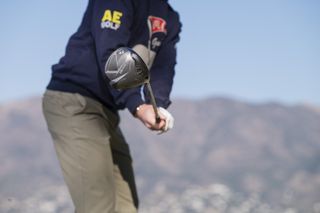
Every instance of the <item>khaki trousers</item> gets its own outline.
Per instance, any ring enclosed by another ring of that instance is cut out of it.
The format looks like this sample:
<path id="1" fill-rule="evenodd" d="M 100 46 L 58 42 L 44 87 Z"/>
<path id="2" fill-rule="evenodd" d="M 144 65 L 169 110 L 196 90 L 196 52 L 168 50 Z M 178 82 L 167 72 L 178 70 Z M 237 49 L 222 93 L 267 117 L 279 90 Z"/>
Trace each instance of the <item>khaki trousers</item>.
<path id="1" fill-rule="evenodd" d="M 68 188 L 77 213 L 130 213 L 137 212 L 138 201 L 130 153 L 129 148 L 118 126 L 119 120 L 118 115 L 110 111 L 97 101 L 80 95 L 76 93 L 70 93 L 47 90 L 44 95 L 43 100 L 43 111 L 48 127 L 50 133 L 53 139 L 55 148 L 66 184 Z"/>

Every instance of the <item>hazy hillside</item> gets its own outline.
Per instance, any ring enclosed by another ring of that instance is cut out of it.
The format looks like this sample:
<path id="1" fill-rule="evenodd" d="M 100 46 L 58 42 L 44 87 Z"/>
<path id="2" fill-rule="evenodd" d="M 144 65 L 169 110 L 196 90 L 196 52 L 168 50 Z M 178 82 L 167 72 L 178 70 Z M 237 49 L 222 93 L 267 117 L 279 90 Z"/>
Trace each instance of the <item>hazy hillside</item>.
<path id="1" fill-rule="evenodd" d="M 317 107 L 305 106 L 287 106 L 275 103 L 253 104 L 227 99 L 213 98 L 199 101 L 185 100 L 175 100 L 170 110 L 174 115 L 176 122 L 173 131 L 163 135 L 157 135 L 147 130 L 136 120 L 127 113 L 122 113 L 122 127 L 133 153 L 138 185 L 141 196 L 141 212 L 201 212 L 288 212 L 320 212 L 320 111 Z M 54 151 L 42 116 L 40 98 L 34 98 L 0 106 L 0 212 L 72 212 L 69 197 L 63 184 Z"/>

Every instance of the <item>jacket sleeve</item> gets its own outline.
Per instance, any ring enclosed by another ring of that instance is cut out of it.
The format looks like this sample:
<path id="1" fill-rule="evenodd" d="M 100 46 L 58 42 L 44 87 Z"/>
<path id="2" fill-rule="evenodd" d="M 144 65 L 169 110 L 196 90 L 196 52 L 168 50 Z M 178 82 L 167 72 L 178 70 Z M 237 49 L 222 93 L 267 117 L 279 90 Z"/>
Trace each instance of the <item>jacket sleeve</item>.
<path id="1" fill-rule="evenodd" d="M 176 45 L 180 38 L 179 34 L 181 30 L 181 25 L 177 16 L 173 23 L 174 26 L 172 31 L 168 33 L 156 55 L 155 59 L 152 66 L 150 70 L 150 81 L 158 107 L 168 108 L 171 103 L 170 98 L 170 94 L 172 89 L 174 74 L 175 76 L 175 70 L 176 60 L 177 54 Z M 144 91 L 147 103 L 151 102 L 150 101 L 150 97 L 145 87 Z"/>
<path id="2" fill-rule="evenodd" d="M 94 38 L 97 57 L 100 70 L 104 72 L 105 65 L 108 58 L 113 51 L 120 47 L 127 46 L 130 39 L 134 16 L 134 9 L 132 1 L 122 0 L 110 0 L 106 1 L 96 1 L 93 9 L 92 32 Z M 120 108 L 128 108 L 131 113 L 134 113 L 136 108 L 144 102 L 142 99 L 140 92 L 141 88 L 136 88 L 119 91 L 109 86 L 109 90 L 116 104 Z M 109 85 L 108 78 L 106 83 Z M 103 72 L 101 76 L 104 76 Z"/>

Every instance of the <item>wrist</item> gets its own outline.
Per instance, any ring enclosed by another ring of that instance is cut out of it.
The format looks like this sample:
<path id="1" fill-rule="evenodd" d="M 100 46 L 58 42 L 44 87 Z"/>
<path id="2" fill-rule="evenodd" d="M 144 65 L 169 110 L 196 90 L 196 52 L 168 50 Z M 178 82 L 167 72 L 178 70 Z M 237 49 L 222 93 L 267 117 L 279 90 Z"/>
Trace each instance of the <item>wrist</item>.
<path id="1" fill-rule="evenodd" d="M 132 115 L 135 115 L 135 113 L 137 106 L 139 106 L 143 104 L 145 102 L 142 99 L 140 94 L 135 94 L 135 93 L 131 95 L 127 98 L 126 105 L 127 109 L 129 110 Z"/>
<path id="2" fill-rule="evenodd" d="M 144 104 L 139 104 L 141 105 L 137 106 L 134 112 L 134 116 L 138 118 L 139 116 L 140 118 L 139 114 L 140 115 L 143 110 L 143 109 L 146 104 L 142 103 Z"/>

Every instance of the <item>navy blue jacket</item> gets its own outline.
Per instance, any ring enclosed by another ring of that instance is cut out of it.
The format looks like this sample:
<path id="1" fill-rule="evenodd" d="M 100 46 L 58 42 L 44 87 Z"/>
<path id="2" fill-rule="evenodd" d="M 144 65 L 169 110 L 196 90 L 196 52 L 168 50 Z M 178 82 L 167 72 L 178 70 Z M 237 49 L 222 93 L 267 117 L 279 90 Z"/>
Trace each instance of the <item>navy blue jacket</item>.
<path id="1" fill-rule="evenodd" d="M 103 74 L 105 64 L 110 54 L 119 47 L 133 47 L 137 45 L 142 45 L 147 48 L 149 40 L 151 50 L 156 54 L 150 72 L 150 80 L 158 106 L 166 108 L 169 106 L 170 102 L 169 96 L 172 88 L 174 73 L 174 69 L 176 62 L 176 50 L 175 46 L 179 39 L 179 34 L 181 27 L 178 14 L 171 8 L 167 1 L 161 0 L 90 0 L 80 26 L 75 34 L 72 35 L 67 45 L 65 56 L 60 59 L 59 63 L 52 66 L 52 78 L 47 88 L 53 90 L 76 93 L 89 97 L 99 101 L 112 111 L 116 112 L 120 109 L 128 108 L 131 113 L 134 113 L 136 108 L 143 103 L 149 103 L 149 99 L 144 100 L 141 95 L 141 88 L 136 88 L 119 91 L 110 87 L 108 81 Z"/>

